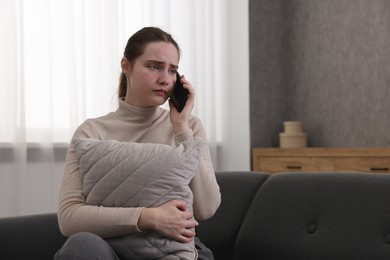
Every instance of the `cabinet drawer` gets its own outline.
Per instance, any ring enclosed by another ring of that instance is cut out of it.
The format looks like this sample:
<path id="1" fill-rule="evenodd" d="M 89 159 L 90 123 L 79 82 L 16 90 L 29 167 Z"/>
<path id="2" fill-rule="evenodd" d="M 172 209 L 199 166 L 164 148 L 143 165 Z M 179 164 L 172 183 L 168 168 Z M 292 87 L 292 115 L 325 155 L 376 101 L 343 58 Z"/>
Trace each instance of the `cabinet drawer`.
<path id="1" fill-rule="evenodd" d="M 370 158 L 364 157 L 366 158 L 335 158 L 334 163 L 335 171 L 340 172 L 372 172 L 385 173 L 389 173 L 390 163 L 390 158 Z"/>
<path id="2" fill-rule="evenodd" d="M 269 172 L 273 173 L 278 172 L 325 172 L 333 171 L 333 159 L 329 158 L 291 157 L 266 157 L 268 158 L 262 157 L 264 158 L 258 158 L 257 163 L 257 171 Z"/>

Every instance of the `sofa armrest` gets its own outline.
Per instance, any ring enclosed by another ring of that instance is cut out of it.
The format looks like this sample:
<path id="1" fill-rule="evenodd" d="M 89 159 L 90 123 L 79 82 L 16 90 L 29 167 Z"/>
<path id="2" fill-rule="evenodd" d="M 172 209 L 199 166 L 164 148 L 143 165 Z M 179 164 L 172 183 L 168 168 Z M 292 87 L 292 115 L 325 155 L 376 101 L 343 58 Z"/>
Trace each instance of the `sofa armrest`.
<path id="1" fill-rule="evenodd" d="M 0 259 L 38 259 L 42 260 L 47 259 L 52 259 L 57 250 L 62 246 L 66 239 L 60 232 L 56 213 L 50 213 L 46 214 L 0 218 Z"/>
<path id="2" fill-rule="evenodd" d="M 221 259 L 226 260 L 233 259 L 235 241 L 242 222 L 254 196 L 259 188 L 270 175 L 265 173 L 245 172 L 217 172 L 216 175 L 221 191 L 222 200 L 219 208 L 215 214 L 210 220 L 202 221 L 197 229 L 197 235 L 203 243 L 213 251 L 216 260 Z"/>

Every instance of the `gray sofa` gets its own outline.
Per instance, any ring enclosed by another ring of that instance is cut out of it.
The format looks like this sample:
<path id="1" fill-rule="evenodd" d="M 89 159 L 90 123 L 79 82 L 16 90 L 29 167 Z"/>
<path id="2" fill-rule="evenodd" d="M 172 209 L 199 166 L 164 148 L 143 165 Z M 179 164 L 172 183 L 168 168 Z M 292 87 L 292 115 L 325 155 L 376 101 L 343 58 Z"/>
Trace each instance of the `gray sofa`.
<path id="1" fill-rule="evenodd" d="M 371 259 L 390 259 L 390 174 L 340 173 L 281 173 L 270 175 L 265 173 L 243 172 L 218 172 L 217 178 L 221 188 L 222 203 L 214 217 L 207 221 L 201 222 L 197 232 L 202 242 L 213 250 L 216 259 L 228 260 L 233 259 L 241 260 L 260 259 Z M 60 234 L 55 213 L 39 215 L 5 218 L 0 219 L 0 259 L 10 260 L 15 259 L 52 259 L 53 255 L 67 239 Z"/>

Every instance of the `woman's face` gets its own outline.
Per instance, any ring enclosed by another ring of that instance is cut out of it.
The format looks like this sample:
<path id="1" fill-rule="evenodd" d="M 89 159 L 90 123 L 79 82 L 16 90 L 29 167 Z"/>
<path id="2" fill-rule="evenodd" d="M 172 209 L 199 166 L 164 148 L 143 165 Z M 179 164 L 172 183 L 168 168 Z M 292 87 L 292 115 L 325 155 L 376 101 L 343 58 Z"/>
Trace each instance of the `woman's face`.
<path id="1" fill-rule="evenodd" d="M 122 61 L 122 70 L 127 77 L 127 93 L 125 98 L 125 102 L 138 107 L 150 107 L 162 105 L 169 97 L 176 79 L 176 71 L 178 67 L 179 57 L 178 51 L 173 44 L 164 42 L 155 42 L 147 44 L 143 54 L 135 60 L 134 64 L 130 64 L 125 57 Z"/>

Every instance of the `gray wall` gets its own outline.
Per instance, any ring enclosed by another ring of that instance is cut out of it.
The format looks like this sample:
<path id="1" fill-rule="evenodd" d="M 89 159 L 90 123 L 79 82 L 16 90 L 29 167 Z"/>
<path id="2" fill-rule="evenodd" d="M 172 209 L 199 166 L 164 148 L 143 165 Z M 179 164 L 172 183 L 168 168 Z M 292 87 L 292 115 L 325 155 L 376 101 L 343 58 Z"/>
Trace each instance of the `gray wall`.
<path id="1" fill-rule="evenodd" d="M 313 147 L 362 146 L 388 146 L 390 142 L 390 0 L 249 0 L 250 70 L 250 105 L 251 147 L 275 147 L 279 145 L 279 134 L 283 129 L 283 122 L 287 120 L 299 120 L 303 122 L 305 131 L 308 135 L 308 145 Z"/>

